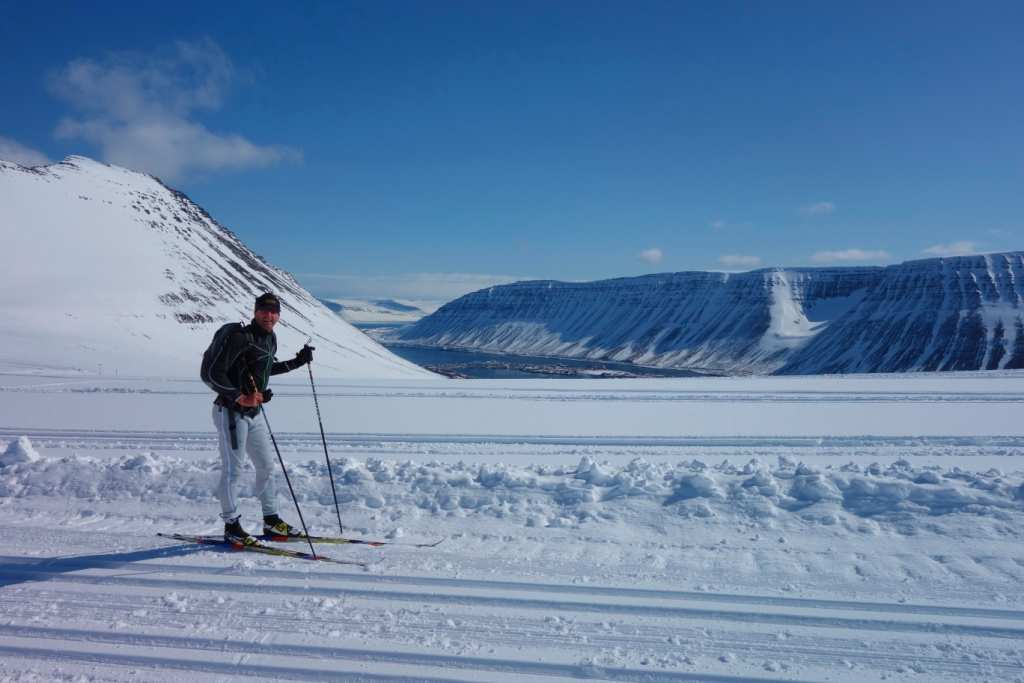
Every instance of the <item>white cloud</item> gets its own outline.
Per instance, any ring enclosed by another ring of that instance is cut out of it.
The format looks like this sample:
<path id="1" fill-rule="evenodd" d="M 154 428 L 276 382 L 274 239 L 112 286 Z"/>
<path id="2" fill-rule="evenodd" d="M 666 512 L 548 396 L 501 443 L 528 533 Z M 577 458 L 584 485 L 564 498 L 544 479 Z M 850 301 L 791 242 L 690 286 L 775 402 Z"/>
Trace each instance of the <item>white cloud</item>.
<path id="1" fill-rule="evenodd" d="M 941 257 L 958 256 L 976 254 L 981 251 L 977 242 L 969 241 L 960 241 L 955 243 L 945 244 L 936 244 L 921 251 L 925 255 Z"/>
<path id="2" fill-rule="evenodd" d="M 748 230 L 753 228 L 754 224 L 749 221 L 744 221 L 734 222 L 719 218 L 711 221 L 708 225 L 713 232 L 720 232 L 728 230 L 728 231 L 733 232 L 740 230 Z"/>
<path id="3" fill-rule="evenodd" d="M 409 273 L 390 275 L 369 275 L 309 273 L 300 273 L 295 275 L 304 286 L 320 298 L 381 299 L 385 298 L 428 301 L 443 303 L 468 293 L 492 286 L 533 279 L 529 277 L 470 273 Z"/>
<path id="4" fill-rule="evenodd" d="M 830 214 L 834 212 L 836 208 L 834 203 L 826 201 L 822 201 L 800 207 L 799 212 L 800 214 L 806 216 L 817 216 Z"/>
<path id="5" fill-rule="evenodd" d="M 146 121 L 117 124 L 96 120 L 82 122 L 66 119 L 57 126 L 56 137 L 63 139 L 84 139 L 102 147 L 104 161 L 134 169 L 146 171 L 167 181 L 176 181 L 193 171 L 209 171 L 269 166 L 284 160 L 297 160 L 302 156 L 289 148 L 273 146 L 257 146 L 239 135 L 215 135 L 201 125 L 184 120 Z"/>
<path id="6" fill-rule="evenodd" d="M 220 110 L 236 73 L 231 61 L 215 42 L 209 39 L 193 43 L 178 42 L 170 53 L 162 55 L 123 53 L 111 55 L 102 60 L 76 59 L 50 76 L 51 91 L 79 111 L 79 115 L 63 118 L 54 134 L 61 139 L 81 139 L 99 146 L 104 161 L 151 173 L 169 181 L 176 181 L 191 173 L 266 166 L 284 161 L 301 159 L 301 153 L 293 148 L 274 145 L 258 145 L 238 135 L 213 133 L 195 119 L 196 112 Z"/>
<path id="7" fill-rule="evenodd" d="M 664 257 L 663 251 L 659 248 L 655 247 L 641 251 L 638 255 L 639 258 L 644 261 L 651 264 L 657 264 L 661 263 Z"/>
<path id="8" fill-rule="evenodd" d="M 762 259 L 759 256 L 734 254 L 724 254 L 718 258 L 720 264 L 732 268 L 756 267 L 762 263 Z"/>
<path id="9" fill-rule="evenodd" d="M 51 162 L 44 154 L 21 144 L 10 138 L 0 136 L 0 159 L 13 162 L 26 167 L 45 165 Z"/>
<path id="10" fill-rule="evenodd" d="M 811 257 L 811 261 L 815 263 L 858 262 L 869 261 L 882 261 L 889 260 L 891 257 L 887 251 L 881 250 L 866 250 L 855 248 L 835 251 L 821 251 L 816 253 Z"/>

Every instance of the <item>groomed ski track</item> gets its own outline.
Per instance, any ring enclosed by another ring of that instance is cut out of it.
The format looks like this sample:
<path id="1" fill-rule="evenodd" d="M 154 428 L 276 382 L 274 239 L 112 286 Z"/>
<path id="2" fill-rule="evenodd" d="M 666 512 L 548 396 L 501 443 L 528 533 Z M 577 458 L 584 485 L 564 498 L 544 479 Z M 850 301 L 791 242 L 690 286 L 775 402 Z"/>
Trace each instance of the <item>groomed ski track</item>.
<path id="1" fill-rule="evenodd" d="M 59 665 L 87 666 L 94 680 L 123 680 L 131 669 L 144 669 L 144 680 L 223 680 L 224 676 L 263 679 L 401 681 L 551 681 L 564 680 L 752 682 L 873 679 L 883 672 L 922 676 L 919 680 L 1019 679 L 1024 667 L 1014 648 L 1024 636 L 1024 611 L 639 589 L 617 586 L 555 584 L 305 570 L 278 559 L 225 568 L 224 563 L 197 563 L 209 553 L 185 546 L 137 552 L 119 560 L 116 554 L 61 559 L 0 557 L 1 650 L 7 677 L 60 669 Z M 604 653 L 619 651 L 633 666 L 600 661 Z M 452 653 L 430 654 L 423 649 L 441 638 Z"/>
<path id="2" fill-rule="evenodd" d="M 896 447 L 905 448 L 923 447 L 930 448 L 986 447 L 1024 449 L 1024 436 L 865 436 L 845 437 L 821 436 L 701 437 L 662 437 L 565 435 L 439 434 L 335 433 L 326 435 L 328 447 L 363 448 L 387 444 L 396 451 L 418 444 L 449 444 L 489 446 L 507 446 L 519 444 L 531 446 L 559 446 L 713 448 L 758 447 L 813 448 L 830 447 L 853 448 Z M 216 435 L 207 432 L 57 429 L 0 426 L 0 440 L 28 436 L 40 447 L 72 448 L 106 450 L 157 449 L 209 451 L 217 446 Z M 312 433 L 277 433 L 276 438 L 280 445 L 294 451 L 322 451 L 321 435 Z"/>
<path id="3" fill-rule="evenodd" d="M 614 462 L 627 462 L 634 458 L 660 459 L 701 458 L 711 461 L 718 459 L 774 458 L 779 454 L 821 462 L 843 462 L 851 458 L 884 462 L 899 457 L 945 461 L 964 467 L 1011 466 L 1024 454 L 1024 436 L 728 436 L 656 437 L 632 436 L 464 434 L 328 434 L 325 438 L 330 452 L 336 456 L 391 458 L 427 458 L 440 461 L 474 460 L 478 462 L 529 463 L 545 460 L 573 462 L 582 454 L 595 453 Z M 215 435 L 207 432 L 173 431 L 50 429 L 0 425 L 0 441 L 26 436 L 42 451 L 88 453 L 110 457 L 143 451 L 172 453 L 177 457 L 207 457 L 218 448 Z M 319 433 L 276 433 L 277 441 L 286 458 L 294 460 L 322 457 L 323 447 Z"/>

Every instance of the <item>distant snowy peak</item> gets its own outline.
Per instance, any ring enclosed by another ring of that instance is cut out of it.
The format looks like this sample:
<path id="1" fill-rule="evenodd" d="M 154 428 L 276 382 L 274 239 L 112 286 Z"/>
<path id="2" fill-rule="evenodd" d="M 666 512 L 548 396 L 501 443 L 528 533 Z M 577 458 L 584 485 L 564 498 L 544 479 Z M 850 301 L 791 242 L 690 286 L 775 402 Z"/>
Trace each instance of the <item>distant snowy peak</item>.
<path id="1" fill-rule="evenodd" d="M 386 310 L 392 310 L 401 313 L 416 313 L 423 314 L 424 312 L 419 308 L 415 306 L 406 304 L 393 299 L 382 299 L 380 300 L 375 300 L 371 303 Z"/>
<path id="2" fill-rule="evenodd" d="M 497 286 L 463 296 L 399 333 L 399 341 L 423 345 L 481 349 L 486 351 L 627 361 L 647 365 L 732 373 L 817 373 L 1024 367 L 1024 334 L 1021 330 L 1021 252 L 985 256 L 922 260 L 889 267 L 763 269 L 744 273 L 682 272 L 581 283 L 543 281 Z"/>
<path id="3" fill-rule="evenodd" d="M 0 351 L 0 362 L 92 371 L 102 366 L 139 374 L 156 371 L 194 374 L 194 366 L 214 329 L 225 322 L 249 320 L 254 297 L 264 291 L 274 291 L 282 298 L 282 319 L 277 331 L 283 352 L 313 337 L 323 373 L 342 376 L 397 377 L 423 374 L 420 369 L 398 358 L 328 311 L 287 273 L 265 262 L 191 199 L 148 175 L 74 156 L 54 165 L 29 168 L 0 161 L 0 228 L 11 254 L 19 255 L 7 267 L 7 276 L 24 298 L 0 304 L 9 315 L 7 334 L 35 340 L 26 359 L 11 351 Z"/>
<path id="4" fill-rule="evenodd" d="M 402 324 L 415 322 L 437 309 L 437 305 L 429 302 L 413 302 L 390 299 L 374 299 L 370 300 L 346 298 L 342 299 L 320 300 L 323 304 L 352 324 L 375 323 L 391 323 Z"/>

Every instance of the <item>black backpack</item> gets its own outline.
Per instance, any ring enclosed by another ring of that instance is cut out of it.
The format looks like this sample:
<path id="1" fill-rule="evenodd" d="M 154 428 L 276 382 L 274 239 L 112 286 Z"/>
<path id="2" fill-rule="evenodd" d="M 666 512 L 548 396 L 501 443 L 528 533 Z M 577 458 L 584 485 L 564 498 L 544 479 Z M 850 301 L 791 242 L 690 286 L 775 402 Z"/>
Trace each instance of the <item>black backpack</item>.
<path id="1" fill-rule="evenodd" d="M 200 378 L 206 385 L 216 393 L 220 393 L 213 382 L 210 373 L 213 364 L 224 348 L 231 335 L 247 327 L 244 323 L 235 322 L 233 323 L 228 323 L 220 327 L 214 335 L 210 344 L 203 355 L 200 372 Z"/>

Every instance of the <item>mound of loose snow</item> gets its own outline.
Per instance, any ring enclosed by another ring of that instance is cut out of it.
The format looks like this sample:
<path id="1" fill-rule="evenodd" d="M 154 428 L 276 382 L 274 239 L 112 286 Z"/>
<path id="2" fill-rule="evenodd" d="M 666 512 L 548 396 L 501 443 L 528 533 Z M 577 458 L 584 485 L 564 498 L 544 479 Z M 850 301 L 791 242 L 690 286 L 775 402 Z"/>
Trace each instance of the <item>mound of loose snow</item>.
<path id="1" fill-rule="evenodd" d="M 996 470 L 978 473 L 898 462 L 887 467 L 853 465 L 817 469 L 781 457 L 775 467 L 755 460 L 741 466 L 724 463 L 709 465 L 699 460 L 653 463 L 638 458 L 622 466 L 585 458 L 576 466 L 451 463 L 342 458 L 335 459 L 336 496 L 348 512 L 373 516 L 383 513 L 394 523 L 403 518 L 463 519 L 467 523 L 491 524 L 497 521 L 519 527 L 585 528 L 610 524 L 649 526 L 671 518 L 774 527 L 838 526 L 861 533 L 882 529 L 898 533 L 960 533 L 967 525 L 977 534 L 1004 535 L 1014 520 L 1024 521 L 1020 475 L 1008 476 Z M 24 436 L 9 447 L 3 462 L 28 462 L 0 479 L 0 496 L 20 498 L 59 496 L 111 503 L 133 500 L 196 511 L 208 505 L 211 518 L 217 513 L 212 492 L 220 473 L 215 461 L 194 461 L 147 452 L 113 460 L 76 456 L 54 460 L 39 457 Z M 334 509 L 325 463 L 312 460 L 288 465 L 301 504 L 317 517 Z M 252 475 L 247 475 L 242 496 L 251 496 Z"/>
<path id="2" fill-rule="evenodd" d="M 0 467 L 6 467 L 17 463 L 32 462 L 38 461 L 41 457 L 35 449 L 27 436 L 21 436 L 16 440 L 9 443 L 4 452 L 0 457 Z"/>

